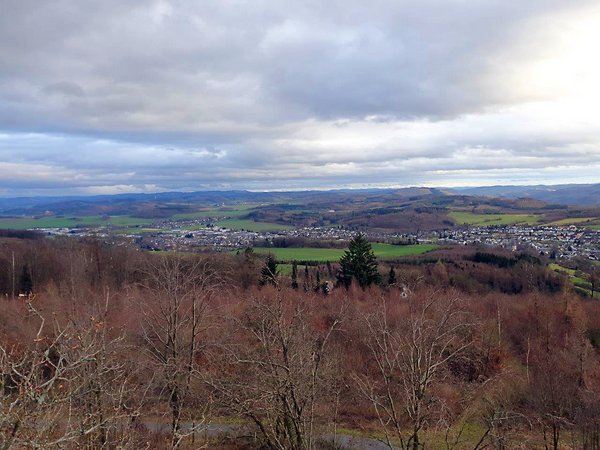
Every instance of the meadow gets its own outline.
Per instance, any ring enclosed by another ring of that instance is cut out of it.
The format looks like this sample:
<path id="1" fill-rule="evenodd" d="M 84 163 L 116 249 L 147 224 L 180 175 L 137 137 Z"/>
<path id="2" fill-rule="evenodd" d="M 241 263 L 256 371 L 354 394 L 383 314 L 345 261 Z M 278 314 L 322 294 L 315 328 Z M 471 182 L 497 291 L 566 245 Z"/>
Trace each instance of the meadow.
<path id="1" fill-rule="evenodd" d="M 216 225 L 220 227 L 227 228 L 235 230 L 244 230 L 260 232 L 269 231 L 276 231 L 292 229 L 293 227 L 291 226 L 273 223 L 260 222 L 256 222 L 251 220 L 235 219 L 227 219 L 216 222 Z"/>
<path id="2" fill-rule="evenodd" d="M 73 228 L 79 226 L 100 226 L 105 225 L 129 227 L 139 225 L 147 225 L 152 223 L 156 220 L 151 219 L 137 218 L 129 216 L 109 216 L 111 217 L 99 216 L 67 217 L 61 217 L 53 216 L 51 217 L 29 218 L 0 218 L 0 228 L 21 230 L 39 228 Z"/>
<path id="3" fill-rule="evenodd" d="M 254 251 L 258 253 L 269 253 L 274 255 L 278 261 L 284 262 L 299 261 L 323 262 L 330 261 L 338 261 L 344 253 L 346 249 L 326 248 L 290 248 L 255 247 Z M 396 245 L 376 243 L 372 245 L 375 256 L 381 259 L 391 259 L 401 257 L 419 255 L 441 248 L 437 245 L 431 244 L 401 245 Z"/>
<path id="4" fill-rule="evenodd" d="M 577 225 L 582 226 L 591 225 L 593 226 L 599 219 L 595 217 L 588 217 L 584 218 L 568 218 L 555 221 L 549 223 L 546 225 L 555 226 Z"/>
<path id="5" fill-rule="evenodd" d="M 453 211 L 448 214 L 458 225 L 488 226 L 497 225 L 509 225 L 518 224 L 535 225 L 539 223 L 543 216 L 531 214 L 476 214 L 464 211 Z"/>
<path id="6" fill-rule="evenodd" d="M 246 215 L 251 209 L 211 209 L 209 210 L 204 210 L 198 211 L 191 213 L 179 213 L 172 216 L 172 220 L 186 220 L 206 218 L 221 217 L 240 217 Z"/>

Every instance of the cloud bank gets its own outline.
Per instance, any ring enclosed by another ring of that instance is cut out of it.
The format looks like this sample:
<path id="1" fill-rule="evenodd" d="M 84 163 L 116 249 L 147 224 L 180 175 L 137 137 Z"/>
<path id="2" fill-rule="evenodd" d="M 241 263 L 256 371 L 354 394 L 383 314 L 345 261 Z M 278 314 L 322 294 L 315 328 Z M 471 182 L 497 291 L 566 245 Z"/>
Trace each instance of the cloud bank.
<path id="1" fill-rule="evenodd" d="M 36 2 L 32 0 L 4 0 L 0 17 L 0 195 L 10 195 L 244 188 L 249 189 L 289 189 L 376 186 L 514 184 L 600 181 L 600 62 L 595 47 L 600 37 L 600 9 L 595 1 L 537 0 L 522 2 L 501 0 L 339 1 L 137 1 L 129 0 Z"/>

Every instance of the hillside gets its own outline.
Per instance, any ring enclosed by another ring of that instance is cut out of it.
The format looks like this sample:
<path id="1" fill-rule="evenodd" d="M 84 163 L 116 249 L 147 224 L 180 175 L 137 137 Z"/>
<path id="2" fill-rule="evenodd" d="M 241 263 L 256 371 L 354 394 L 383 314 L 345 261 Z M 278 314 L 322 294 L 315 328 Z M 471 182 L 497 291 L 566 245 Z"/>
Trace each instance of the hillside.
<path id="1" fill-rule="evenodd" d="M 567 205 L 600 205 L 600 184 L 566 184 L 562 185 L 513 186 L 500 186 L 448 189 L 448 191 L 465 195 L 497 197 L 514 199 L 521 198 L 530 198 L 540 200 L 547 203 L 553 203 Z"/>

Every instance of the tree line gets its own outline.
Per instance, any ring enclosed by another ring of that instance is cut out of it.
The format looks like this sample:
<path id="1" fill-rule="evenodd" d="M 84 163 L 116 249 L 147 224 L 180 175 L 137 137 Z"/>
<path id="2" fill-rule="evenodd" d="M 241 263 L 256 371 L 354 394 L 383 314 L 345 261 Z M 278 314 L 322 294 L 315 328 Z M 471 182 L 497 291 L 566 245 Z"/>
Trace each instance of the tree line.
<path id="1" fill-rule="evenodd" d="M 599 448 L 600 317 L 597 302 L 584 300 L 567 290 L 551 294 L 535 288 L 515 296 L 492 291 L 483 295 L 407 277 L 400 267 L 394 275 L 410 285 L 410 296 L 395 287 L 352 283 L 325 296 L 279 283 L 259 285 L 263 264 L 251 255 L 228 256 L 206 255 L 191 256 L 159 255 L 103 247 L 94 242 L 8 243 L 5 249 L 32 265 L 33 294 L 27 298 L 3 299 L 0 323 L 0 448 L 247 448 L 302 449 L 335 448 L 335 440 L 352 429 L 377 438 L 390 448 L 419 449 Z M 224 440 L 209 428 L 232 423 L 230 438 Z M 252 282 L 246 286 L 239 276 L 254 263 Z M 368 247 L 359 241 L 355 250 Z"/>

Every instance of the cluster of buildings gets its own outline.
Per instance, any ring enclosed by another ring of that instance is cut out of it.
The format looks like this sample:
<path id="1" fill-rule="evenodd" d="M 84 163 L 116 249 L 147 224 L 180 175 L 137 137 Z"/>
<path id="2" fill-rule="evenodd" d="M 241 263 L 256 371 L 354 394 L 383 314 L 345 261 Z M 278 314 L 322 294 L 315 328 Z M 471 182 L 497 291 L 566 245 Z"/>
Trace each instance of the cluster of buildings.
<path id="1" fill-rule="evenodd" d="M 238 230 L 214 226 L 191 230 L 189 225 L 183 227 L 179 224 L 179 228 L 169 230 L 165 229 L 155 233 L 131 234 L 136 243 L 145 249 L 154 250 L 166 250 L 189 251 L 208 248 L 219 251 L 236 249 L 249 247 L 254 245 L 258 242 L 266 242 L 284 238 L 303 238 L 313 240 L 350 240 L 355 233 L 345 229 L 325 227 L 309 227 L 277 231 L 262 231 Z"/>
<path id="2" fill-rule="evenodd" d="M 533 249 L 539 252 L 557 259 L 569 259 L 575 257 L 583 257 L 595 260 L 600 260 L 600 230 L 587 229 L 574 226 L 565 227 L 551 226 L 523 226 L 508 225 L 504 226 L 472 227 L 462 229 L 448 230 L 438 233 L 438 242 L 443 243 L 466 245 L 471 244 L 480 244 L 497 247 L 502 247 L 514 251 L 522 249 Z"/>
<path id="3" fill-rule="evenodd" d="M 94 228 L 60 228 L 39 230 L 51 235 L 69 235 L 93 237 L 116 243 L 125 240 L 132 241 L 141 248 L 151 250 L 195 251 L 208 248 L 219 251 L 224 251 L 252 246 L 259 242 L 264 242 L 284 238 L 303 238 L 309 240 L 349 241 L 357 232 L 341 227 L 302 227 L 278 231 L 258 231 L 229 229 L 214 225 L 210 219 L 203 218 L 185 221 L 165 221 L 153 225 L 153 230 L 131 228 L 121 234 L 110 233 L 106 227 Z M 370 240 L 384 242 L 429 243 L 434 242 L 442 244 L 467 245 L 475 244 L 506 248 L 513 251 L 531 249 L 557 259 L 569 259 L 575 257 L 582 257 L 600 261 L 600 231 L 576 227 L 506 225 L 502 226 L 470 227 L 439 231 L 402 234 L 371 231 L 365 233 Z"/>

